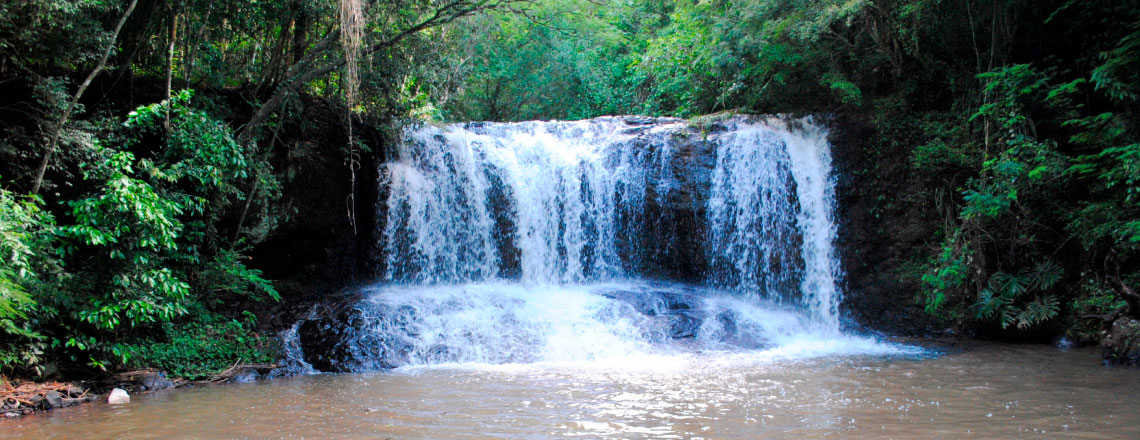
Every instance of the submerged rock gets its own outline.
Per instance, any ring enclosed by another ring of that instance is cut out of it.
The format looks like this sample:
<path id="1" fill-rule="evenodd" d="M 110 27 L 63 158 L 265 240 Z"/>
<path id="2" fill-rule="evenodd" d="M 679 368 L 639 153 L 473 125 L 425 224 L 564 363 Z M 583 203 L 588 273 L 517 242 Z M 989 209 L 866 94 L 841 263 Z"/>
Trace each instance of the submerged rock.
<path id="1" fill-rule="evenodd" d="M 242 372 L 232 377 L 228 382 L 233 383 L 251 383 L 257 381 L 261 377 L 259 373 L 255 370 L 251 369 L 247 369 Z"/>
<path id="2" fill-rule="evenodd" d="M 699 333 L 704 320 L 703 315 L 698 312 L 690 310 L 680 310 L 671 316 L 671 332 L 670 337 L 676 339 L 695 338 Z"/>

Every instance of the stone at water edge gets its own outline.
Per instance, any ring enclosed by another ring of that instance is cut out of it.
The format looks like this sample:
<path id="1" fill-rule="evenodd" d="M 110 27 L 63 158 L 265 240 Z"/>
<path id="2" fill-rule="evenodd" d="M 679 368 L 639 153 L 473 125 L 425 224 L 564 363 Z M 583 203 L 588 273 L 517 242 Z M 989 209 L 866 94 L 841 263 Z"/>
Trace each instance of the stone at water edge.
<path id="1" fill-rule="evenodd" d="M 49 391 L 45 394 L 41 404 L 44 409 L 50 409 L 59 408 L 63 406 L 63 397 L 60 392 L 54 391 Z"/>
<path id="2" fill-rule="evenodd" d="M 143 389 L 152 391 L 170 388 L 174 386 L 173 382 L 169 380 L 164 372 L 150 372 L 142 375 L 136 381 Z"/>
<path id="3" fill-rule="evenodd" d="M 1140 365 L 1140 320 L 1123 317 L 1113 322 L 1112 326 L 1107 332 L 1103 333 L 1100 348 L 1103 359 L 1108 363 L 1136 365 Z"/>
<path id="4" fill-rule="evenodd" d="M 118 388 L 113 389 L 108 398 L 108 404 L 125 404 L 130 403 L 130 396 L 125 390 Z"/>

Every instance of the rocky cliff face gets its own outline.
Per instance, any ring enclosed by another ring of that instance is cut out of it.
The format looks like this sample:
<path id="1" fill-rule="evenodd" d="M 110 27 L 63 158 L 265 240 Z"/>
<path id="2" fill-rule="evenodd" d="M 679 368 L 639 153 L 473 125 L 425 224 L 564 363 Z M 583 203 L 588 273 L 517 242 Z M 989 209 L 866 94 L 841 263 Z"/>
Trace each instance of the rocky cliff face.
<path id="1" fill-rule="evenodd" d="M 918 189 L 932 187 L 921 180 L 927 177 L 910 170 L 910 151 L 881 151 L 871 140 L 875 133 L 865 124 L 839 114 L 828 123 L 837 178 L 839 237 L 838 247 L 846 276 L 844 307 L 846 316 L 852 321 L 867 328 L 898 335 L 940 334 L 944 332 L 918 304 L 916 298 L 920 288 L 919 274 L 914 269 L 929 247 L 940 217 L 929 194 L 924 194 Z"/>
<path id="2" fill-rule="evenodd" d="M 275 213 L 281 221 L 278 227 L 252 249 L 250 266 L 263 271 L 267 278 L 273 280 L 283 299 L 281 303 L 263 305 L 261 324 L 268 330 L 278 330 L 289 326 L 312 306 L 334 296 L 345 287 L 373 280 L 376 234 L 371 226 L 375 221 L 378 193 L 376 168 L 383 160 L 388 142 L 385 133 L 367 124 L 361 124 L 355 127 L 356 138 L 370 148 L 358 155 L 355 170 L 349 169 L 348 154 L 343 148 L 348 142 L 343 115 L 318 99 L 306 103 L 302 119 L 308 124 L 283 127 L 279 137 L 288 147 L 289 154 L 277 154 L 273 165 L 286 176 L 282 181 L 280 210 Z"/>

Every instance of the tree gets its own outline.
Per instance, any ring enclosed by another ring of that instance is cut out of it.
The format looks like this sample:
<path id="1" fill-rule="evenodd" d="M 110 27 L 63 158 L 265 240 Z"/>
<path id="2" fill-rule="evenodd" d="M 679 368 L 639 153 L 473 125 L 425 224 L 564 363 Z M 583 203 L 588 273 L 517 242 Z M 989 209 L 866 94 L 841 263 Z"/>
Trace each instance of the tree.
<path id="1" fill-rule="evenodd" d="M 137 4 L 137 0 L 131 0 L 112 32 L 109 42 L 101 57 L 96 65 L 80 85 L 52 128 L 47 147 L 34 178 L 30 192 L 33 196 L 39 192 L 44 176 L 50 162 L 51 157 L 58 145 L 61 134 L 82 96 L 93 80 L 105 67 L 108 59 L 114 49 L 120 32 Z"/>

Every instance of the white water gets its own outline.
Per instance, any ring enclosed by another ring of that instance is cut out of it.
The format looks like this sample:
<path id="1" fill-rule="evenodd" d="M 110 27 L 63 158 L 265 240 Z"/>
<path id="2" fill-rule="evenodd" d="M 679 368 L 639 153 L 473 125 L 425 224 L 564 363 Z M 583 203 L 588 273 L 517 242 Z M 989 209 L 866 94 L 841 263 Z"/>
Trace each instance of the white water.
<path id="1" fill-rule="evenodd" d="M 398 157 L 382 169 L 384 282 L 365 291 L 365 300 L 357 305 L 344 341 L 353 357 L 343 369 L 366 370 L 403 365 L 613 362 L 654 363 L 646 357 L 715 352 L 755 358 L 801 358 L 834 354 L 899 352 L 869 339 L 844 335 L 839 331 L 840 267 L 834 247 L 836 241 L 834 182 L 826 130 L 807 119 L 789 120 L 734 117 L 702 130 L 677 119 L 609 118 L 568 122 L 478 123 L 408 129 Z M 641 280 L 662 242 L 674 239 L 666 234 L 694 234 L 707 261 L 673 261 L 702 274 L 704 287 Z M 661 231 L 653 216 L 672 209 L 699 213 L 692 230 Z"/>
<path id="2" fill-rule="evenodd" d="M 367 290 L 368 299 L 357 306 L 368 324 L 354 344 L 403 352 L 397 362 L 406 365 L 475 364 L 593 363 L 640 368 L 652 367 L 664 358 L 671 364 L 695 352 L 728 354 L 751 362 L 767 359 L 807 358 L 831 354 L 906 353 L 905 349 L 879 344 L 872 339 L 836 334 L 794 308 L 737 296 L 723 291 L 676 284 L 636 282 L 560 286 L 526 286 L 515 283 L 471 284 L 421 287 L 389 286 Z M 353 369 L 374 370 L 382 366 L 365 362 Z"/>
<path id="3" fill-rule="evenodd" d="M 637 216 L 644 203 L 645 188 L 654 153 L 661 153 L 672 132 L 685 128 L 682 121 L 672 120 L 633 131 L 620 119 L 602 118 L 588 121 L 453 125 L 441 128 L 426 126 L 408 132 L 398 160 L 384 166 L 382 185 L 390 189 L 385 226 L 387 264 L 384 279 L 429 284 L 498 279 L 505 258 L 497 247 L 501 243 L 518 249 L 522 281 L 533 283 L 560 283 L 620 277 L 628 274 L 616 249 L 620 234 L 636 234 L 636 226 L 623 228 L 622 216 Z M 631 141 L 641 138 L 654 146 L 651 150 L 628 148 Z M 496 225 L 496 210 L 509 221 L 509 231 Z"/>

